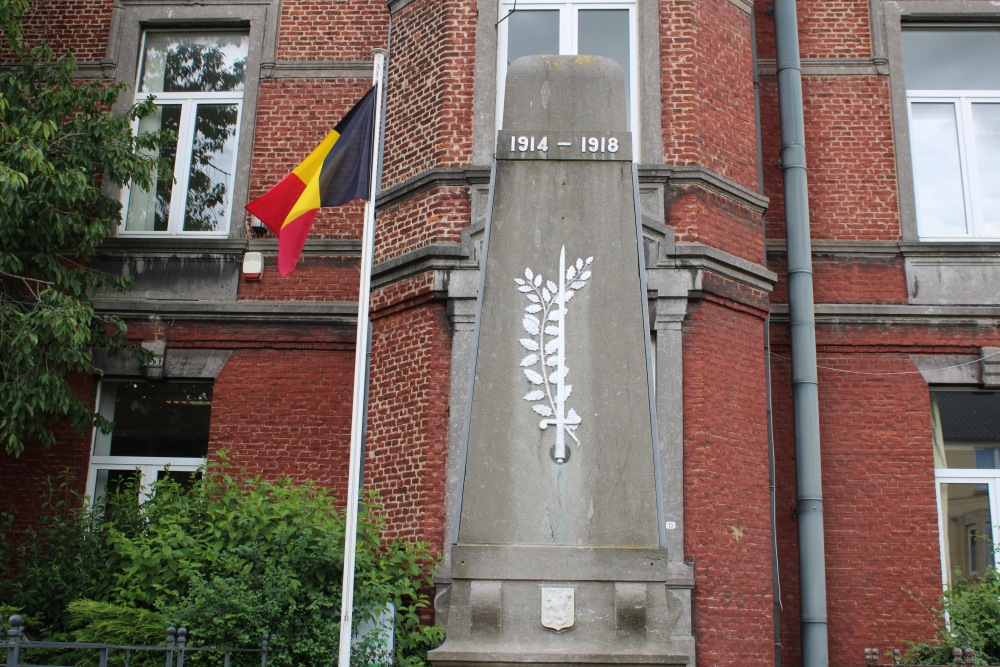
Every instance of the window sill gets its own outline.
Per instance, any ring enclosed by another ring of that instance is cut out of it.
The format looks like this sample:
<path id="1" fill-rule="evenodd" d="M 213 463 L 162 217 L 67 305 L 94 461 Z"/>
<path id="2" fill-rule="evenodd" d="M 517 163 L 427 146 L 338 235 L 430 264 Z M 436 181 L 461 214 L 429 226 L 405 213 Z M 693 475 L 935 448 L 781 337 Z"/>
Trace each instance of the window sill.
<path id="1" fill-rule="evenodd" d="M 931 305 L 1000 305 L 1000 291 L 996 288 L 1000 281 L 1000 241 L 944 241 L 904 242 L 898 245 L 903 256 L 909 303 Z"/>

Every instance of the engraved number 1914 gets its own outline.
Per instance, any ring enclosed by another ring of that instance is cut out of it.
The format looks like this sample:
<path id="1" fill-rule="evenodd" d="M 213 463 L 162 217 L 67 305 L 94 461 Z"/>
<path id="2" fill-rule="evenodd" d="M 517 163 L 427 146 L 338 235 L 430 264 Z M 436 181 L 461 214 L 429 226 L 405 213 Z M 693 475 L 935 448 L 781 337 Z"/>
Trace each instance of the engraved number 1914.
<path id="1" fill-rule="evenodd" d="M 535 151 L 548 152 L 548 140 L 547 136 L 543 136 L 536 141 L 536 136 L 518 136 L 512 135 L 510 140 L 511 142 L 510 148 L 511 152 L 533 152 Z"/>

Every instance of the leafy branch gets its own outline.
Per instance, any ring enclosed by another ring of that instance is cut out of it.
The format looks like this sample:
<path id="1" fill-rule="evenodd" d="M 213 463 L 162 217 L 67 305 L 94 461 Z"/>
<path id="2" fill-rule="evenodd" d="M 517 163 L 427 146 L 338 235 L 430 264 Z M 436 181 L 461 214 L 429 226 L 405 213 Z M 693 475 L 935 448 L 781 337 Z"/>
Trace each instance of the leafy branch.
<path id="1" fill-rule="evenodd" d="M 593 256 L 585 260 L 579 258 L 566 269 L 563 295 L 560 300 L 559 287 L 551 280 L 545 280 L 541 274 L 534 274 L 529 267 L 525 269 L 525 278 L 515 278 L 518 291 L 524 294 L 529 302 L 522 319 L 522 327 L 529 337 L 519 339 L 520 344 L 528 353 L 521 361 L 519 365 L 528 381 L 537 388 L 528 392 L 523 398 L 532 404 L 533 411 L 545 419 L 557 415 L 558 405 L 568 399 L 573 385 L 563 384 L 569 369 L 558 353 L 562 342 L 559 323 L 566 313 L 566 303 L 572 299 L 576 292 L 585 287 L 591 275 L 589 268 L 593 261 Z M 580 445 L 575 433 L 576 424 L 564 424 L 566 432 Z M 568 422 L 579 422 L 579 416 L 571 408 L 566 416 Z M 544 430 L 550 423 L 543 419 L 539 426 Z"/>

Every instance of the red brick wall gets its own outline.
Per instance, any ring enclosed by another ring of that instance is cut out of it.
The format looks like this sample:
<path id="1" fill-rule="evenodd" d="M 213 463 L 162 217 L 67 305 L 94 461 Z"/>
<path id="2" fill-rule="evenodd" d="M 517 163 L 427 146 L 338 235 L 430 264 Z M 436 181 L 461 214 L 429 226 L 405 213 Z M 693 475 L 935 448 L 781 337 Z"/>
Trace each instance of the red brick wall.
<path id="1" fill-rule="evenodd" d="M 897 256 L 883 257 L 813 256 L 814 302 L 818 304 L 839 303 L 870 304 L 905 304 L 908 299 L 902 258 Z M 778 280 L 771 298 L 773 303 L 788 303 L 787 262 L 783 255 L 769 253 L 769 269 L 777 273 Z"/>
<path id="2" fill-rule="evenodd" d="M 292 345 L 236 350 L 214 384 L 209 451 L 226 450 L 233 469 L 273 479 L 288 478 L 300 483 L 308 481 L 335 488 L 343 500 L 347 490 L 353 382 L 354 354 L 353 349 L 310 349 Z"/>
<path id="3" fill-rule="evenodd" d="M 32 0 L 24 22 L 24 34 L 29 44 L 45 41 L 50 43 L 58 55 L 72 50 L 79 62 L 100 61 L 106 57 L 114 0 Z M 134 61 L 119 63 L 119 67 L 134 68 L 138 63 Z"/>
<path id="4" fill-rule="evenodd" d="M 683 330 L 684 356 L 684 449 L 685 557 L 694 564 L 693 620 L 699 666 L 773 665 L 773 615 L 765 389 L 763 312 L 709 294 L 705 299 L 692 303 Z"/>
<path id="5" fill-rule="evenodd" d="M 811 230 L 813 239 L 894 241 L 900 239 L 900 227 L 888 78 L 873 76 L 803 76 L 806 153 Z M 767 231 L 768 238 L 785 238 L 784 215 L 781 171 L 776 166 L 780 157 L 781 141 L 779 124 L 776 77 L 766 76 L 761 83 L 762 130 L 764 138 L 765 191 L 770 200 Z"/>
<path id="6" fill-rule="evenodd" d="M 468 225 L 471 218 L 471 204 L 468 187 L 443 186 L 433 188 L 380 211 L 377 220 L 380 242 L 376 248 L 375 262 L 380 263 L 433 243 L 460 243 L 461 231 Z"/>
<path id="7" fill-rule="evenodd" d="M 830 665 L 856 663 L 867 646 L 903 646 L 902 641 L 929 638 L 935 628 L 932 608 L 941 592 L 939 546 L 927 383 L 909 360 L 909 352 L 927 352 L 923 349 L 864 346 L 822 326 L 822 338 L 836 339 L 839 345 L 820 345 L 819 352 L 819 386 L 830 651 Z M 789 353 L 786 329 L 775 327 L 772 333 L 774 429 L 779 488 L 777 511 L 783 598 L 782 641 L 786 648 L 782 664 L 800 664 L 799 634 L 797 524 L 791 513 L 795 503 L 795 466 Z M 869 337 L 885 340 L 893 331 L 872 331 Z"/>
<path id="8" fill-rule="evenodd" d="M 691 186 L 674 190 L 669 196 L 667 222 L 675 231 L 675 237 L 678 242 L 700 242 L 714 247 L 756 264 L 763 262 L 763 237 L 762 232 L 763 218 L 759 213 L 744 207 L 727 198 L 700 187 Z"/>
<path id="9" fill-rule="evenodd" d="M 387 103 L 384 186 L 388 188 L 433 167 L 471 164 L 475 43 L 477 12 L 475 0 L 414 0 L 393 16 L 392 60 L 387 91 Z"/>
<path id="10" fill-rule="evenodd" d="M 796 3 L 796 11 L 799 22 L 800 53 L 803 58 L 867 58 L 871 56 L 871 38 L 868 3 L 851 0 L 811 0 Z M 775 58 L 774 27 L 773 18 L 770 14 L 770 3 L 754 3 L 757 29 L 759 56 L 765 58 Z"/>
<path id="11" fill-rule="evenodd" d="M 278 43 L 278 61 L 360 61 L 371 60 L 370 51 L 374 48 L 386 48 L 389 14 L 385 0 L 281 0 L 281 24 Z"/>
<path id="12" fill-rule="evenodd" d="M 660 3 L 662 119 L 664 151 L 664 162 L 668 164 L 704 166 L 756 191 L 757 178 L 750 21 L 748 14 L 727 0 L 681 0 L 668 3 Z"/>
<path id="13" fill-rule="evenodd" d="M 41 500 L 50 486 L 57 490 L 62 482 L 70 480 L 67 490 L 84 493 L 91 448 L 92 436 L 89 432 L 81 436 L 76 435 L 66 421 L 53 425 L 53 431 L 57 438 L 57 444 L 45 449 L 38 443 L 27 443 L 22 454 L 16 458 L 0 449 L 0 513 L 10 513 L 14 519 L 13 529 L 15 534 L 25 529 L 40 517 L 43 510 Z M 96 385 L 89 376 L 75 375 L 71 380 L 71 385 L 87 406 L 94 406 L 96 402 Z"/>
<path id="14" fill-rule="evenodd" d="M 259 281 L 249 281 L 241 278 L 238 285 L 238 299 L 276 301 L 284 300 L 303 301 L 326 301 L 357 303 L 360 280 L 359 257 L 333 257 L 313 256 L 307 253 L 301 257 L 293 273 L 281 278 L 277 268 L 277 254 L 264 255 L 264 271 Z"/>
<path id="15" fill-rule="evenodd" d="M 374 313 L 369 411 L 369 432 L 366 465 L 367 486 L 377 491 L 387 519 L 387 528 L 391 533 L 429 542 L 435 553 L 440 553 L 444 540 L 450 371 L 451 327 L 443 304 L 420 297 L 407 301 L 394 300 L 391 306 Z"/>

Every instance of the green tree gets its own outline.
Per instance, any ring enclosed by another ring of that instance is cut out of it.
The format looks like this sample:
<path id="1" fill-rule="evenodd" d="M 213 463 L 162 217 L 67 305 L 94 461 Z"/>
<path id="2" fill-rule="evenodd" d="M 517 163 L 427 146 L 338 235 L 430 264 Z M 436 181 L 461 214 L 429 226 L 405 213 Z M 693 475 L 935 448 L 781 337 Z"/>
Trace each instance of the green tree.
<path id="1" fill-rule="evenodd" d="M 96 313 L 90 295 L 108 290 L 127 291 L 130 280 L 102 274 L 88 267 L 98 247 L 119 223 L 122 204 L 107 191 L 107 185 L 123 186 L 131 181 L 148 188 L 154 176 L 160 133 L 133 134 L 132 121 L 153 111 L 152 101 L 135 105 L 120 116 L 109 111 L 125 88 L 98 82 L 73 80 L 77 64 L 72 54 L 57 55 L 48 44 L 29 45 L 23 36 L 21 19 L 28 8 L 28 0 L 0 0 L 0 47 L 13 64 L 0 70 L 0 441 L 7 452 L 18 456 L 28 442 L 37 441 L 46 446 L 53 442 L 52 421 L 63 417 L 80 433 L 94 423 L 106 429 L 108 425 L 74 393 L 69 382 L 70 374 L 91 371 L 91 350 L 100 347 L 117 354 L 128 348 L 123 321 Z"/>

